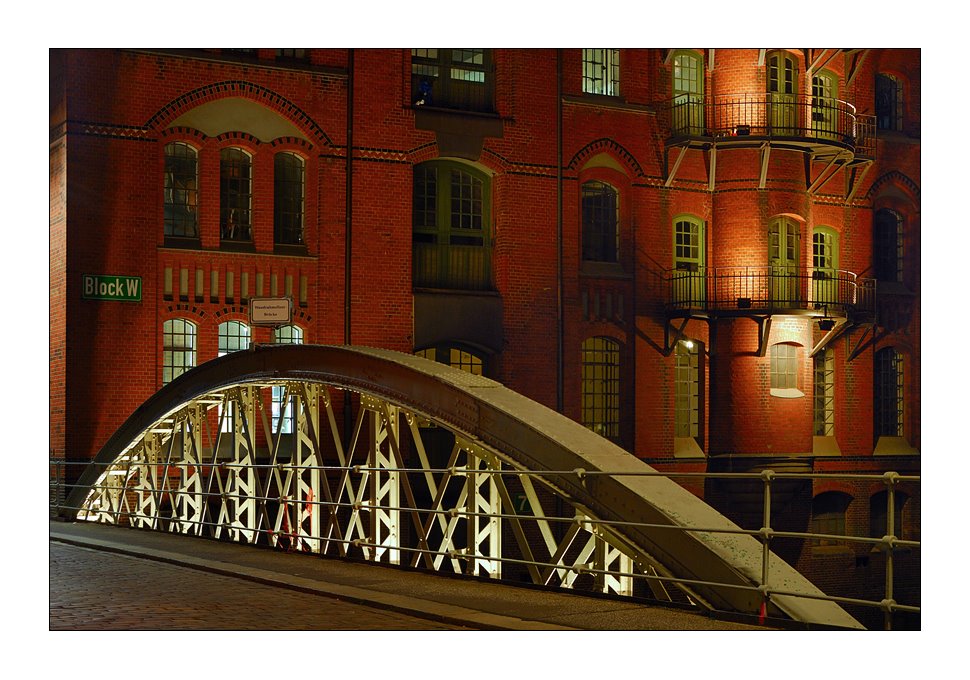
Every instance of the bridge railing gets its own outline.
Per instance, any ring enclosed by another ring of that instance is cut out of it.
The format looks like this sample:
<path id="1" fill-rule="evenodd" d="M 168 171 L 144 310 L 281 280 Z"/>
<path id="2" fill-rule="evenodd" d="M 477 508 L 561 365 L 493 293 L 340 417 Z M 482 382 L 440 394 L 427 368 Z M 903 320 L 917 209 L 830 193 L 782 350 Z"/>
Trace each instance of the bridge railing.
<path id="1" fill-rule="evenodd" d="M 354 558 L 439 571 L 691 605 L 699 585 L 744 589 L 763 600 L 763 616 L 773 596 L 807 597 L 804 592 L 790 592 L 769 577 L 774 546 L 788 539 L 810 544 L 861 546 L 884 556 L 885 572 L 880 597 L 824 594 L 808 595 L 859 610 L 882 612 L 882 625 L 889 630 L 899 614 L 919 615 L 918 602 L 902 603 L 895 600 L 895 555 L 920 550 L 920 541 L 904 539 L 897 523 L 899 487 L 919 485 L 920 477 L 889 472 L 882 475 L 762 472 L 746 473 L 588 471 L 584 470 L 534 471 L 515 469 L 475 443 L 453 438 L 444 464 L 434 465 L 429 457 L 429 432 L 418 417 L 376 406 L 376 419 L 358 418 L 353 442 L 371 439 L 366 458 L 354 464 L 352 452 L 336 447 L 337 463 L 329 464 L 293 440 L 288 454 L 278 433 L 275 456 L 244 454 L 193 447 L 201 439 L 184 426 L 166 442 L 155 435 L 105 468 L 82 506 L 66 507 L 65 502 L 84 462 L 51 461 L 51 513 L 90 521 L 197 536 L 341 558 Z M 604 476 L 671 477 L 686 485 L 717 480 L 761 487 L 760 526 L 727 528 L 603 520 L 578 505 L 568 510 L 547 480 L 570 476 L 587 485 Z M 622 534 L 631 527 L 695 534 L 731 533 L 752 536 L 762 544 L 760 582 L 749 586 L 676 577 L 623 541 Z M 885 535 L 877 537 L 778 529 L 776 498 L 794 483 L 810 483 L 817 480 L 884 485 L 886 493 Z M 302 419 L 303 434 L 320 428 Z M 414 439 L 406 443 L 399 430 L 410 430 Z"/>

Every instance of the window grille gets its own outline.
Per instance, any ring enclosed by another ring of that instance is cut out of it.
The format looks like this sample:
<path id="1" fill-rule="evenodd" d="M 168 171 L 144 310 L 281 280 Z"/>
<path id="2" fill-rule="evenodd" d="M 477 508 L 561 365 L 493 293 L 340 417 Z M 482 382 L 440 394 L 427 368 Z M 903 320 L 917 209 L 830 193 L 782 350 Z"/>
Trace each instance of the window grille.
<path id="1" fill-rule="evenodd" d="M 251 330 L 247 324 L 237 321 L 227 321 L 218 325 L 218 356 L 223 356 L 231 352 L 249 349 Z M 226 417 L 223 422 L 222 432 L 230 432 L 234 431 L 235 417 L 233 406 L 230 402 Z M 221 405 L 219 411 L 221 418 Z"/>
<path id="2" fill-rule="evenodd" d="M 620 96 L 619 67 L 619 49 L 583 49 L 583 93 L 616 96 Z"/>
<path id="3" fill-rule="evenodd" d="M 273 427 L 274 432 L 279 431 L 286 435 L 295 432 L 295 419 L 294 414 L 295 400 L 292 396 L 284 406 L 284 397 L 286 388 L 282 386 L 273 386 L 272 391 L 272 404 L 271 408 Z M 273 338 L 274 343 L 281 344 L 303 344 L 303 330 L 296 325 L 288 325 L 274 329 Z"/>
<path id="4" fill-rule="evenodd" d="M 428 106 L 485 112 L 493 112 L 493 90 L 491 60 L 491 51 L 484 49 L 411 49 L 412 90 L 412 105 L 417 106 Z"/>
<path id="5" fill-rule="evenodd" d="M 890 347 L 877 351 L 875 357 L 874 393 L 875 433 L 876 437 L 884 436 L 899 437 L 904 436 L 904 389 L 903 356 Z"/>
<path id="6" fill-rule="evenodd" d="M 700 389 L 699 353 L 697 345 L 693 343 L 689 348 L 685 342 L 677 342 L 675 353 L 675 436 L 683 438 L 692 437 L 696 439 L 699 435 Z"/>
<path id="7" fill-rule="evenodd" d="M 883 130 L 902 131 L 903 114 L 903 91 L 902 84 L 895 76 L 887 74 L 877 74 L 876 79 L 875 106 L 877 125 L 877 129 Z"/>
<path id="8" fill-rule="evenodd" d="M 814 498 L 812 504 L 812 515 L 810 525 L 810 532 L 815 534 L 846 535 L 846 513 L 852 498 L 847 494 L 840 492 L 824 492 Z M 840 545 L 840 540 L 829 538 L 819 538 L 812 541 L 815 546 L 834 545 Z"/>
<path id="9" fill-rule="evenodd" d="M 815 355 L 814 360 L 813 418 L 815 436 L 834 436 L 834 353 L 832 349 L 826 349 Z"/>
<path id="10" fill-rule="evenodd" d="M 582 404 L 581 413 L 583 425 L 604 437 L 615 440 L 619 438 L 619 377 L 620 373 L 619 356 L 619 343 L 609 338 L 595 337 L 584 341 L 582 345 Z"/>
<path id="11" fill-rule="evenodd" d="M 617 262 L 619 245 L 618 220 L 618 198 L 616 190 L 606 184 L 596 181 L 583 183 L 581 191 L 583 238 L 583 259 L 588 261 Z"/>
<path id="12" fill-rule="evenodd" d="M 274 224 L 275 242 L 279 244 L 298 245 L 304 244 L 304 174 L 304 160 L 293 153 L 280 153 L 275 156 L 274 165 Z"/>
<path id="13" fill-rule="evenodd" d="M 163 352 L 162 385 L 167 384 L 180 375 L 196 365 L 196 325 L 184 319 L 171 319 L 163 322 Z"/>
<path id="14" fill-rule="evenodd" d="M 782 343 L 772 345 L 770 356 L 770 388 L 775 389 L 798 389 L 797 375 L 798 367 L 797 345 Z"/>
<path id="15" fill-rule="evenodd" d="M 198 216 L 197 212 L 198 198 L 198 154 L 194 148 L 185 143 L 175 142 L 166 145 L 164 149 L 165 162 L 164 179 L 164 236 L 191 238 L 198 238 Z"/>
<path id="16" fill-rule="evenodd" d="M 235 147 L 221 150 L 220 168 L 221 239 L 228 241 L 252 242 L 251 220 L 252 176 L 251 157 L 245 152 Z"/>

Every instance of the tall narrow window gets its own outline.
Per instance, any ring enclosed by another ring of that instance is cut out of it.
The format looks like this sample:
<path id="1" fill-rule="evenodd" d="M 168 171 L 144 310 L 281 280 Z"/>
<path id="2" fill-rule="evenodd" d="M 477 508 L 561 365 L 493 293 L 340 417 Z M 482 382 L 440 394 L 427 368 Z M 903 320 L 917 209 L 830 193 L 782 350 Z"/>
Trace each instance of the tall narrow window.
<path id="1" fill-rule="evenodd" d="M 620 373 L 619 356 L 619 343 L 609 338 L 595 337 L 583 341 L 582 349 L 582 424 L 602 436 L 616 441 L 619 437 L 619 377 Z"/>
<path id="2" fill-rule="evenodd" d="M 582 241 L 583 259 L 588 261 L 617 262 L 619 249 L 618 212 L 619 203 L 617 191 L 609 185 L 601 182 L 592 181 L 583 183 L 581 191 L 582 227 Z"/>
<path id="3" fill-rule="evenodd" d="M 772 134 L 783 135 L 794 135 L 798 125 L 797 117 L 798 109 L 796 103 L 798 76 L 798 67 L 793 55 L 786 52 L 776 52 L 769 54 L 767 62 L 767 93 L 770 130 Z"/>
<path id="4" fill-rule="evenodd" d="M 775 306 L 787 307 L 800 300 L 799 251 L 800 229 L 795 221 L 786 217 L 773 219 L 769 225 L 768 243 L 769 249 L 768 253 L 771 303 Z"/>
<path id="5" fill-rule="evenodd" d="M 672 84 L 673 103 L 672 114 L 672 125 L 674 134 L 703 135 L 705 130 L 704 111 L 704 85 L 703 60 L 696 52 L 680 51 L 673 55 Z"/>
<path id="6" fill-rule="evenodd" d="M 875 437 L 904 437 L 904 386 L 903 357 L 891 346 L 875 352 L 874 397 Z"/>
<path id="7" fill-rule="evenodd" d="M 294 415 L 295 401 L 293 397 L 287 399 L 284 408 L 284 401 L 286 390 L 285 386 L 273 386 L 272 391 L 272 418 L 274 432 L 279 431 L 286 435 L 295 432 L 295 420 Z M 273 338 L 274 343 L 281 344 L 303 344 L 303 330 L 299 327 L 292 324 L 274 329 Z"/>
<path id="8" fill-rule="evenodd" d="M 163 351 L 162 384 L 165 385 L 194 366 L 196 357 L 196 325 L 184 319 L 171 319 L 163 322 Z"/>
<path id="9" fill-rule="evenodd" d="M 672 301 L 691 307 L 703 307 L 706 300 L 706 274 L 704 268 L 705 259 L 704 222 L 692 217 L 679 217 L 674 220 L 674 271 L 672 279 Z"/>
<path id="10" fill-rule="evenodd" d="M 812 75 L 812 131 L 821 136 L 832 136 L 837 129 L 838 118 L 837 79 L 833 74 L 827 71 L 823 71 Z"/>
<path id="11" fill-rule="evenodd" d="M 417 106 L 429 106 L 483 112 L 492 112 L 494 108 L 493 99 L 493 79 L 490 49 L 411 49 L 412 93 L 412 105 Z"/>
<path id="12" fill-rule="evenodd" d="M 582 49 L 583 75 L 583 93 L 616 96 L 620 96 L 619 49 Z"/>
<path id="13" fill-rule="evenodd" d="M 771 392 L 774 396 L 791 397 L 804 396 L 799 390 L 798 381 L 798 346 L 790 343 L 779 343 L 771 346 L 770 351 L 770 384 Z"/>
<path id="14" fill-rule="evenodd" d="M 879 209 L 874 216 L 874 267 L 877 280 L 881 282 L 903 282 L 903 226 L 901 216 L 894 211 L 886 209 Z"/>
<path id="15" fill-rule="evenodd" d="M 699 425 L 700 421 L 700 384 L 699 353 L 697 344 L 692 341 L 681 341 L 676 344 L 675 355 L 675 437 L 697 439 L 700 435 Z"/>
<path id="16" fill-rule="evenodd" d="M 220 324 L 218 328 L 218 356 L 223 356 L 231 352 L 249 349 L 251 333 L 250 327 L 245 323 L 237 321 L 227 321 Z M 234 429 L 235 415 L 233 404 L 230 403 L 226 416 L 223 420 L 222 431 L 231 433 Z"/>
<path id="17" fill-rule="evenodd" d="M 816 308 L 837 302 L 839 298 L 837 270 L 838 242 L 838 234 L 833 229 L 826 227 L 818 227 L 813 230 L 812 237 L 812 298 Z"/>
<path id="18" fill-rule="evenodd" d="M 835 368 L 834 353 L 833 349 L 824 349 L 816 354 L 813 360 L 813 410 L 814 436 L 834 436 L 834 372 Z"/>
<path id="19" fill-rule="evenodd" d="M 223 241 L 252 242 L 251 217 L 252 173 L 252 163 L 250 155 L 240 149 L 227 147 L 220 152 L 220 189 L 221 237 Z"/>
<path id="20" fill-rule="evenodd" d="M 902 84 L 895 76 L 881 73 L 876 75 L 875 110 L 878 129 L 898 131 L 902 130 L 903 109 L 903 91 Z"/>
<path id="21" fill-rule="evenodd" d="M 274 165 L 274 235 L 276 244 L 297 245 L 304 245 L 304 160 L 297 155 L 290 153 L 280 153 L 275 156 Z"/>
<path id="22" fill-rule="evenodd" d="M 431 162 L 415 166 L 413 189 L 413 285 L 419 287 L 476 290 L 486 290 L 491 288 L 490 199 L 489 178 L 476 169 L 448 162 Z"/>
<path id="23" fill-rule="evenodd" d="M 186 143 L 176 142 L 165 145 L 164 151 L 165 160 L 164 183 L 164 236 L 169 237 L 198 239 L 198 152 Z"/>

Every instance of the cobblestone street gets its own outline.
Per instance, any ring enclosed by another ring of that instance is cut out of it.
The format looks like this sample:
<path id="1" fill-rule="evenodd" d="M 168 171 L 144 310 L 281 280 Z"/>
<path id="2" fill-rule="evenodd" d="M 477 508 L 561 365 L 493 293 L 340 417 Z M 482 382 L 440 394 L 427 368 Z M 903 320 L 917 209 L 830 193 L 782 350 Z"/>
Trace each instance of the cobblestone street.
<path id="1" fill-rule="evenodd" d="M 315 594 L 309 594 L 158 562 L 51 542 L 49 556 L 50 578 L 50 630 L 461 630 L 455 626 L 377 609 Z"/>

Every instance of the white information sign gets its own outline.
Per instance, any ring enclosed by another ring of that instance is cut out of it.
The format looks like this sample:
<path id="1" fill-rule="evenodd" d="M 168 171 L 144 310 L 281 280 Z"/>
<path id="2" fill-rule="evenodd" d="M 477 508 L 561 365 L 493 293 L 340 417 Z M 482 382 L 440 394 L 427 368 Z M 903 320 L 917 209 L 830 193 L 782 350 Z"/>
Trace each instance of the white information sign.
<path id="1" fill-rule="evenodd" d="M 292 302 L 290 298 L 285 297 L 281 298 L 251 298 L 249 309 L 250 321 L 252 325 L 267 325 L 276 326 L 289 324 L 292 319 Z"/>

